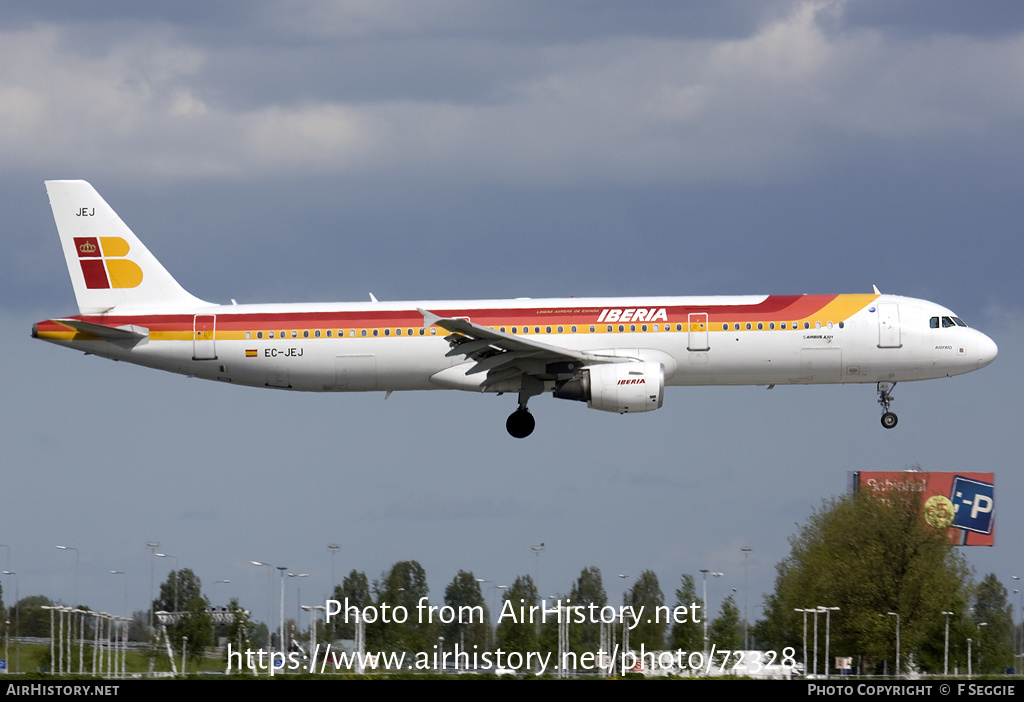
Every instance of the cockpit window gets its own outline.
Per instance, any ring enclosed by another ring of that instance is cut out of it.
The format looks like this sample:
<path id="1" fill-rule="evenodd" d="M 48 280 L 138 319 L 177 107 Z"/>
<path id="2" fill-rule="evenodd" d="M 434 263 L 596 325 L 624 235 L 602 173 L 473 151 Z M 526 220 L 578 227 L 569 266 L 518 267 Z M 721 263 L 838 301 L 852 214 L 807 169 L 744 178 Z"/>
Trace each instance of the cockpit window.
<path id="1" fill-rule="evenodd" d="M 956 326 L 967 327 L 967 326 L 959 317 L 946 316 L 940 317 L 936 316 L 930 318 L 929 323 L 930 328 L 934 329 L 943 328 L 947 328 Z"/>

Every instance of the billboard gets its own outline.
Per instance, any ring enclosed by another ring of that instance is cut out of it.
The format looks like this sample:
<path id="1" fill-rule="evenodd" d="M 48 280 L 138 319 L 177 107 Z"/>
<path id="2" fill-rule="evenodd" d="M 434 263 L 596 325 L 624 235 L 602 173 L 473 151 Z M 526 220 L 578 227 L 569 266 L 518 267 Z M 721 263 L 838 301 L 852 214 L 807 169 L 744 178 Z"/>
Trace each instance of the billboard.
<path id="1" fill-rule="evenodd" d="M 934 527 L 948 529 L 951 543 L 958 545 L 994 546 L 994 473 L 962 472 L 874 472 L 862 471 L 853 473 L 853 490 L 869 490 L 881 495 L 891 490 L 913 490 L 920 493 L 924 508 L 926 521 Z"/>

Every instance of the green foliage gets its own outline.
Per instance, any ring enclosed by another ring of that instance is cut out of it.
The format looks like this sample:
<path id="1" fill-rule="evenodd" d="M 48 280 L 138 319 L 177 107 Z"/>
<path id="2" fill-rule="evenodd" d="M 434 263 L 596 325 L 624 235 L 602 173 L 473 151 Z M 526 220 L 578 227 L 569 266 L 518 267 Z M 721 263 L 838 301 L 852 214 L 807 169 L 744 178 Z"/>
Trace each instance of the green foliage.
<path id="1" fill-rule="evenodd" d="M 154 611 L 175 612 L 181 614 L 171 623 L 166 625 L 166 632 L 171 642 L 173 651 L 180 653 L 184 637 L 188 637 L 187 654 L 189 658 L 195 660 L 203 657 L 204 649 L 214 644 L 212 618 L 208 611 L 210 604 L 208 600 L 201 592 L 201 581 L 190 568 L 170 572 L 166 581 L 160 585 L 159 598 L 153 602 Z"/>
<path id="2" fill-rule="evenodd" d="M 35 595 L 22 598 L 17 604 L 20 618 L 19 630 L 21 636 L 32 637 L 49 637 L 51 629 L 51 615 L 49 610 L 42 609 L 43 606 L 52 606 L 53 602 L 47 597 L 40 595 Z"/>
<path id="3" fill-rule="evenodd" d="M 979 584 L 975 593 L 973 613 L 974 623 L 977 633 L 975 637 L 975 671 L 982 673 L 1000 673 L 1013 666 L 1012 621 L 1012 611 L 1007 599 L 1007 590 L 991 572 Z"/>
<path id="4" fill-rule="evenodd" d="M 572 624 L 570 631 L 570 647 L 576 653 L 595 652 L 600 648 L 600 621 L 594 621 L 600 618 L 593 614 L 607 605 L 607 596 L 603 586 L 600 570 L 595 565 L 582 570 L 580 576 L 573 585 L 569 595 L 570 606 L 576 606 L 585 608 L 586 620 L 584 624 Z M 591 604 L 595 609 L 591 610 Z"/>
<path id="5" fill-rule="evenodd" d="M 523 623 L 520 616 L 521 608 L 528 608 L 538 604 L 538 594 L 535 584 L 529 575 L 517 577 L 512 586 L 505 591 L 499 622 L 496 631 L 496 646 L 504 650 L 524 654 L 538 650 L 539 641 L 537 628 L 534 624 Z M 515 621 L 510 615 L 515 614 Z"/>
<path id="6" fill-rule="evenodd" d="M 735 651 L 743 648 L 743 635 L 739 610 L 736 604 L 734 595 L 730 594 L 722 602 L 720 613 L 709 625 L 709 640 L 717 649 Z"/>
<path id="7" fill-rule="evenodd" d="M 854 656 L 867 671 L 887 659 L 894 670 L 896 617 L 888 616 L 889 611 L 900 615 L 902 669 L 907 669 L 907 656 L 934 644 L 935 631 L 945 623 L 941 611 L 962 612 L 971 576 L 962 556 L 949 544 L 945 531 L 935 530 L 924 521 L 920 493 L 897 485 L 883 496 L 863 492 L 827 501 L 790 540 L 791 555 L 778 565 L 774 592 L 766 597 L 765 618 L 757 626 L 758 639 L 768 648 L 794 647 L 802 659 L 803 615 L 794 609 L 840 606 L 831 616 L 831 655 Z M 936 669 L 935 656 L 917 657 L 917 662 L 933 673 Z M 809 639 L 812 617 L 808 615 Z"/>
<path id="8" fill-rule="evenodd" d="M 423 598 L 429 597 L 425 571 L 417 561 L 403 561 L 394 564 L 390 570 L 382 574 L 381 580 L 374 582 L 374 591 L 377 597 L 376 605 L 379 609 L 386 603 L 390 609 L 404 607 L 409 619 L 403 623 L 384 623 L 382 616 L 376 623 L 366 625 L 367 649 L 379 647 L 385 650 L 410 652 L 431 651 L 436 644 L 436 638 L 440 633 L 440 625 L 418 620 L 417 606 Z"/>
<path id="9" fill-rule="evenodd" d="M 230 643 L 234 650 L 243 650 L 247 648 L 255 648 L 255 644 L 260 640 L 256 638 L 257 629 L 248 612 L 241 607 L 237 598 L 232 598 L 228 605 L 228 611 L 233 617 L 231 623 L 227 625 L 226 631 L 227 643 Z M 227 654 L 227 649 L 225 645 L 225 658 Z"/>
<path id="10" fill-rule="evenodd" d="M 447 650 L 453 650 L 453 645 L 458 642 L 460 650 L 474 651 L 473 647 L 477 645 L 479 652 L 487 649 L 490 637 L 490 615 L 478 582 L 473 573 L 460 570 L 445 590 L 445 604 L 454 610 L 454 618 L 450 622 L 441 624 Z"/>
<path id="11" fill-rule="evenodd" d="M 698 601 L 694 580 L 689 574 L 682 574 L 680 587 L 676 589 L 675 607 L 687 609 L 686 621 L 673 623 L 670 636 L 670 646 L 671 650 L 698 651 L 702 650 L 703 620 L 709 615 L 700 609 L 696 609 L 698 622 L 694 621 L 692 605 Z"/>
<path id="12" fill-rule="evenodd" d="M 159 598 L 153 602 L 154 611 L 163 611 L 168 612 L 185 611 L 189 602 L 202 596 L 200 579 L 189 569 L 183 569 L 176 571 L 171 571 L 166 580 L 160 585 Z"/>
<path id="13" fill-rule="evenodd" d="M 373 604 L 371 592 L 368 580 L 365 574 L 354 569 L 343 580 L 342 584 L 335 586 L 333 598 L 344 605 L 346 597 L 350 606 L 355 606 L 361 610 Z M 355 623 L 351 621 L 346 623 L 344 615 L 332 619 L 328 629 L 330 638 L 355 640 Z"/>
<path id="14" fill-rule="evenodd" d="M 654 615 L 658 607 L 664 607 L 664 596 L 660 588 L 656 574 L 652 571 L 645 570 L 623 597 L 624 604 L 632 606 L 636 612 L 643 606 L 641 621 L 629 634 L 629 644 L 632 649 L 637 650 L 643 645 L 647 651 L 663 649 L 667 624 Z"/>

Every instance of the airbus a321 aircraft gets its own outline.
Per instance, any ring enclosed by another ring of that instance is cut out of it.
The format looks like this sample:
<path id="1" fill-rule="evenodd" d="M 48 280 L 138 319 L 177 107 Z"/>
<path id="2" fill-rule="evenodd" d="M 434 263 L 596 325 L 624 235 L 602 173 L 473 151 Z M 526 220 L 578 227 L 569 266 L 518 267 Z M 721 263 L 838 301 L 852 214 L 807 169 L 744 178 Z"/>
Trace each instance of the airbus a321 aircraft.
<path id="1" fill-rule="evenodd" d="M 879 294 L 769 295 L 709 297 L 591 298 L 390 302 L 312 304 L 211 304 L 186 293 L 87 181 L 48 181 L 46 185 L 80 313 L 34 324 L 33 337 L 111 359 L 226 383 L 304 391 L 386 391 L 445 389 L 518 394 L 518 405 L 505 424 L 513 438 L 531 435 L 536 422 L 526 406 L 531 397 L 550 391 L 557 398 L 586 402 L 591 409 L 620 413 L 651 411 L 662 407 L 665 386 L 876 383 L 883 427 L 895 428 L 898 417 L 889 409 L 895 383 L 959 375 L 987 366 L 997 356 L 997 344 L 945 308 L 929 301 Z"/>

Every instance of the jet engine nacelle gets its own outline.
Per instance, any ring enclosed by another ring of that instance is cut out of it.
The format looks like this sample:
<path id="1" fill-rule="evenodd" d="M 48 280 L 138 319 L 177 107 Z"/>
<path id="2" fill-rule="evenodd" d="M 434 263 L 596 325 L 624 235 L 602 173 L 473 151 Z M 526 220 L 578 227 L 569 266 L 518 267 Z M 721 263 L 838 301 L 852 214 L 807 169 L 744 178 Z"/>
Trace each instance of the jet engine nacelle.
<path id="1" fill-rule="evenodd" d="M 664 366 L 660 363 L 635 361 L 622 363 L 612 363 L 587 366 L 571 379 L 556 388 L 554 397 L 587 402 L 589 408 L 618 413 L 645 412 L 662 407 L 665 382 Z"/>

